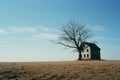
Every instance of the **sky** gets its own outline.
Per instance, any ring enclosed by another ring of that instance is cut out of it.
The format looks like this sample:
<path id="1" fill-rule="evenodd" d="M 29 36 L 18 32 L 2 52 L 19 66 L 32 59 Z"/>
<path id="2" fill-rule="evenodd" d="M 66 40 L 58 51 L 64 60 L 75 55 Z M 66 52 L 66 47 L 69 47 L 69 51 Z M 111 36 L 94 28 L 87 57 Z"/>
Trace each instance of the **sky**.
<path id="1" fill-rule="evenodd" d="M 71 49 L 65 49 L 63 46 L 52 43 L 51 40 L 57 40 L 59 36 L 62 24 L 66 24 L 70 20 L 75 20 L 81 24 L 84 24 L 90 29 L 93 36 L 91 40 L 97 41 L 97 45 L 101 48 L 101 57 L 102 59 L 111 60 L 120 60 L 120 7 L 120 0 L 0 0 L 0 62 L 18 62 L 39 61 L 68 61 L 77 60 L 79 54 L 75 52 Z"/>

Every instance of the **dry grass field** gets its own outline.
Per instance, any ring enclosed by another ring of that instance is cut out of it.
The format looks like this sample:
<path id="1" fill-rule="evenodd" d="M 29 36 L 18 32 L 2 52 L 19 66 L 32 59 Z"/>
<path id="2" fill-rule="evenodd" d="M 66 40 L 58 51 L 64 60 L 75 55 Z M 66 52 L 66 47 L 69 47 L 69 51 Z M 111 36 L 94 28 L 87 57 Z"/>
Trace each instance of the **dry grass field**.
<path id="1" fill-rule="evenodd" d="M 0 80 L 120 80 L 120 61 L 68 61 L 66 62 L 26 62 L 8 63 L 0 63 Z"/>

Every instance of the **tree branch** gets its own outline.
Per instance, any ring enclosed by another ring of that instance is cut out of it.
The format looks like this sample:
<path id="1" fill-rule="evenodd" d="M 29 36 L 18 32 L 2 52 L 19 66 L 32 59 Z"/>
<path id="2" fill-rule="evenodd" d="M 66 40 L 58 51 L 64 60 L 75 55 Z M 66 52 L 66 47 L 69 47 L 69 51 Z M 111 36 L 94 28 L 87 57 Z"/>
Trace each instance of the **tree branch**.
<path id="1" fill-rule="evenodd" d="M 70 48 L 76 48 L 76 47 L 66 44 L 61 42 L 57 42 L 56 44 L 60 44 Z"/>

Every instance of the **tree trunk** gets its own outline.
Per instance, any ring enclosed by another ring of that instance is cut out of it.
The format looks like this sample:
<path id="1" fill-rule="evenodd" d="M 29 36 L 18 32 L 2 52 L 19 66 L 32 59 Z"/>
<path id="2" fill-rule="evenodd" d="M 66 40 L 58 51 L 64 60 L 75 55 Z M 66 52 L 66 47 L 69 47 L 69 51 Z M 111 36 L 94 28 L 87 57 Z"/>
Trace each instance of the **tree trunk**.
<path id="1" fill-rule="evenodd" d="M 79 53 L 78 60 L 78 61 L 81 60 L 82 55 L 80 54 Z"/>
<path id="2" fill-rule="evenodd" d="M 79 52 L 78 60 L 81 60 L 82 54 L 81 56 L 81 52 Z"/>

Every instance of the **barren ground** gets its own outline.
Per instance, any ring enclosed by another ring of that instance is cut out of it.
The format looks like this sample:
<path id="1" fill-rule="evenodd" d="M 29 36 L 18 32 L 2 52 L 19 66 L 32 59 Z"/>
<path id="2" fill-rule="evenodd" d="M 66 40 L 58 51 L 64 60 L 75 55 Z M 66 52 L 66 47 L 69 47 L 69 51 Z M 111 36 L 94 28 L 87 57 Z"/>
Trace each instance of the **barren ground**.
<path id="1" fill-rule="evenodd" d="M 12 63 L 14 62 L 8 63 L 6 62 L 2 63 L 1 61 L 0 66 L 0 80 L 120 80 L 120 61 L 69 61 L 65 62 L 20 62 Z"/>

